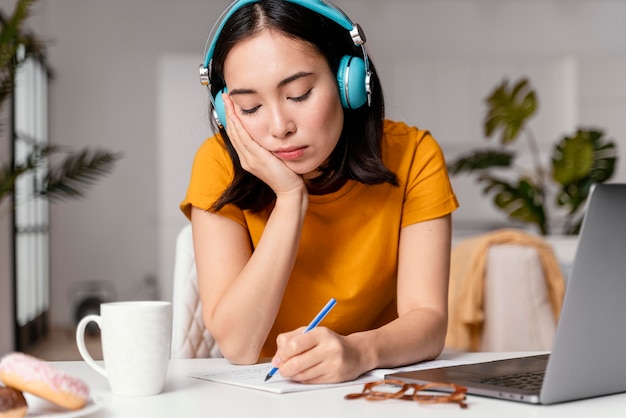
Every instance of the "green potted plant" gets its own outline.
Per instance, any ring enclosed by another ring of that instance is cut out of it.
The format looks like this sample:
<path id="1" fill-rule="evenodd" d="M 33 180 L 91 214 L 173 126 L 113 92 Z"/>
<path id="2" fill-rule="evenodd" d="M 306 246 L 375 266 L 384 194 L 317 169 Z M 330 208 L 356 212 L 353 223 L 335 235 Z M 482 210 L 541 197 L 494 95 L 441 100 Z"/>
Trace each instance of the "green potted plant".
<path id="1" fill-rule="evenodd" d="M 74 150 L 57 145 L 47 145 L 31 144 L 30 150 L 26 158 L 20 163 L 12 164 L 10 160 L 0 159 L 0 205 L 13 192 L 16 181 L 21 176 L 45 166 L 49 167 L 44 174 L 33 183 L 33 197 L 46 196 L 52 201 L 62 199 L 83 197 L 86 188 L 103 176 L 111 172 L 116 161 L 121 158 L 121 154 L 102 149 L 93 149 L 87 148 Z M 23 61 L 19 56 L 27 57 L 42 54 L 44 46 L 35 36 L 24 31 L 21 26 L 27 17 L 33 0 L 18 0 L 12 14 L 6 18 L 2 17 L 0 35 L 0 106 L 4 106 L 11 97 L 15 84 L 16 72 Z M 57 157 L 53 162 L 52 155 Z M 0 212 L 0 216 L 5 212 Z"/>
<path id="2" fill-rule="evenodd" d="M 528 125 L 529 121 L 537 112 L 538 104 L 537 95 L 525 77 L 511 84 L 506 79 L 486 97 L 487 113 L 483 123 L 484 133 L 487 139 L 499 135 L 499 146 L 474 150 L 449 163 L 448 168 L 452 175 L 467 173 L 477 176 L 477 180 L 482 186 L 483 194 L 491 196 L 497 209 L 503 211 L 513 221 L 534 225 L 542 235 L 555 234 L 577 234 L 581 226 L 585 203 L 594 184 L 605 182 L 613 176 L 618 159 L 617 149 L 614 142 L 606 138 L 602 130 L 579 128 L 574 133 L 565 135 L 554 144 L 549 162 L 542 161 L 537 141 Z M 532 160 L 532 167 L 517 166 L 516 152 L 510 148 L 523 135 L 527 140 Z M 555 230 L 555 225 L 559 225 L 559 230 Z"/>

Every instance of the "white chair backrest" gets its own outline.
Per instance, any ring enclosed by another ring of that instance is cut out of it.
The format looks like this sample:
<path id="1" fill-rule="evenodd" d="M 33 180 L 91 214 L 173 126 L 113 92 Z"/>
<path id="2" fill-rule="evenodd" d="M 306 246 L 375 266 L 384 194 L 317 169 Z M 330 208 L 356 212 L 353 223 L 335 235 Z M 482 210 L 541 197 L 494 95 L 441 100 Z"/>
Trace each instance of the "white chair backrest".
<path id="1" fill-rule="evenodd" d="M 173 288 L 173 321 L 171 355 L 171 359 L 185 358 L 223 357 L 214 339 L 204 325 L 202 317 L 202 309 L 198 291 L 198 282 L 193 245 L 191 223 L 182 228 L 177 237 L 175 256 Z"/>
<path id="2" fill-rule="evenodd" d="M 502 244 L 489 248 L 486 270 L 484 307 L 485 317 L 481 347 L 481 351 L 550 351 L 556 329 L 556 325 L 546 286 L 545 277 L 537 250 L 529 246 Z"/>

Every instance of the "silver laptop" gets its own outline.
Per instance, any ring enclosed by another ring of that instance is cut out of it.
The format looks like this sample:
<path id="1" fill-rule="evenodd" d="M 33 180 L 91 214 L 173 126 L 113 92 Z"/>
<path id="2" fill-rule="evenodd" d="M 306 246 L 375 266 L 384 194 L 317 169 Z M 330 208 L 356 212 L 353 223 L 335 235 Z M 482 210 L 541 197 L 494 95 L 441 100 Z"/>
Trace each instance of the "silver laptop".
<path id="1" fill-rule="evenodd" d="M 551 404 L 617 393 L 626 391 L 626 184 L 604 184 L 596 186 L 590 197 L 581 232 L 572 272 L 568 281 L 564 300 L 551 354 L 409 372 L 391 374 L 387 377 L 415 383 L 440 382 L 454 383 L 468 387 L 468 393 L 478 395 L 538 404 Z"/>

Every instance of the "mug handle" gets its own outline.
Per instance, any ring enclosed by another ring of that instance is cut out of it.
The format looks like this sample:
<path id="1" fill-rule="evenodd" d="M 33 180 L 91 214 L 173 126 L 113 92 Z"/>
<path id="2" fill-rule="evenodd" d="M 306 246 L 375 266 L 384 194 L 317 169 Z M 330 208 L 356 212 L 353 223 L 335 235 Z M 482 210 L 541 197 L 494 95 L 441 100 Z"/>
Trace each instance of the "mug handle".
<path id="1" fill-rule="evenodd" d="M 84 341 L 84 337 L 86 326 L 91 322 L 95 322 L 101 330 L 101 316 L 93 314 L 92 315 L 88 315 L 82 318 L 79 323 L 76 330 L 76 341 L 79 352 L 82 357 L 86 362 L 90 366 L 99 373 L 105 377 L 107 377 L 107 373 L 105 369 L 96 363 L 92 357 L 89 353 L 87 349 Z"/>

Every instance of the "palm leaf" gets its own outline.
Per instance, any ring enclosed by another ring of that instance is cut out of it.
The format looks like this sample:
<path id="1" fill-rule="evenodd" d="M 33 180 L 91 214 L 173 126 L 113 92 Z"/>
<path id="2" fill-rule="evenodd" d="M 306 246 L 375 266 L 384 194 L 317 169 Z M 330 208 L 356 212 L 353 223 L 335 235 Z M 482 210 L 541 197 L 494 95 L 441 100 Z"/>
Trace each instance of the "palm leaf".
<path id="1" fill-rule="evenodd" d="M 47 196 L 51 201 L 84 197 L 85 195 L 85 188 L 93 185 L 100 177 L 109 173 L 112 171 L 116 161 L 121 158 L 121 154 L 99 149 L 92 150 L 88 149 L 84 149 L 67 155 L 61 163 L 50 170 L 43 182 L 38 194 Z"/>
<path id="2" fill-rule="evenodd" d="M 34 196 L 46 196 L 52 201 L 54 200 L 83 197 L 87 188 L 92 185 L 101 177 L 111 172 L 116 161 L 121 158 L 120 154 L 98 149 L 94 150 L 85 149 L 75 152 L 69 151 L 60 164 L 48 162 L 51 155 L 65 152 L 59 146 L 30 143 L 27 139 L 21 138 L 27 142 L 29 152 L 24 160 L 14 162 L 14 167 L 9 164 L 0 166 L 0 202 L 14 190 L 19 177 L 29 172 L 43 168 L 43 178 L 35 177 L 35 187 Z M 4 103 L 14 91 L 16 72 L 25 57 L 42 57 L 43 46 L 34 35 L 24 33 L 21 26 L 29 14 L 29 8 L 36 0 L 18 0 L 12 14 L 7 18 L 0 16 L 0 78 L 0 103 Z"/>
<path id="3" fill-rule="evenodd" d="M 19 0 L 12 15 L 8 18 L 1 18 L 2 27 L 0 30 L 0 102 L 3 102 L 12 93 L 14 85 L 15 71 L 19 64 L 17 58 L 18 48 L 23 48 L 24 55 L 36 55 L 40 54 L 42 50 L 42 46 L 33 35 L 22 33 L 21 28 L 23 21 L 29 16 L 29 9 L 34 0 Z"/>
<path id="4" fill-rule="evenodd" d="M 23 166 L 18 166 L 13 168 L 8 164 L 1 166 L 0 173 L 0 202 L 4 196 L 12 192 L 16 181 L 18 177 L 28 171 L 35 167 Z"/>
<path id="5" fill-rule="evenodd" d="M 5 196 L 13 191 L 16 182 L 19 176 L 40 166 L 45 161 L 44 158 L 48 148 L 42 148 L 34 146 L 32 150 L 28 155 L 24 161 L 18 163 L 12 168 L 10 164 L 6 164 L 1 167 L 0 174 L 0 203 Z"/>

